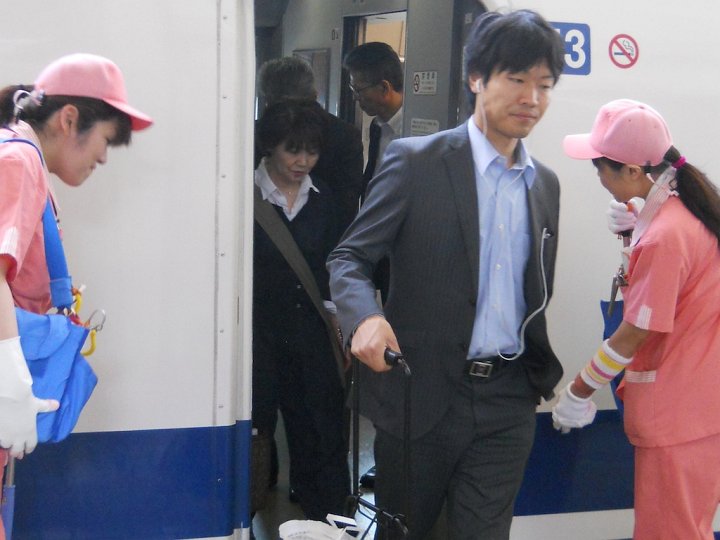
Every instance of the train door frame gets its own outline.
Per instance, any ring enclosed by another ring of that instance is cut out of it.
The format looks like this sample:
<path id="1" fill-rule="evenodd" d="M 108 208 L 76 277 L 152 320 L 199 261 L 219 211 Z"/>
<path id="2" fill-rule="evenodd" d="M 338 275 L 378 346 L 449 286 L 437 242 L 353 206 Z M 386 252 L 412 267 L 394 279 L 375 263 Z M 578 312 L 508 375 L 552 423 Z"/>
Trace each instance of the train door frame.
<path id="1" fill-rule="evenodd" d="M 468 34 L 476 18 L 488 11 L 482 0 L 454 0 L 453 15 L 453 26 L 452 49 L 450 71 L 451 76 L 448 109 L 449 121 L 448 128 L 458 125 L 466 120 L 472 114 L 465 93 L 464 52 L 464 44 Z"/>

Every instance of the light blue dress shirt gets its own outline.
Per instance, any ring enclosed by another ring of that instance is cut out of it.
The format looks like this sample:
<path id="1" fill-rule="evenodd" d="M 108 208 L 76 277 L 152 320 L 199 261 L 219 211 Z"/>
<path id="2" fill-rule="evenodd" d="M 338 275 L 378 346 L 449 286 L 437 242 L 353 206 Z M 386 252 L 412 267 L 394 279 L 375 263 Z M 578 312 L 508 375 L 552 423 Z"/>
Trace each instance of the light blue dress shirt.
<path id="1" fill-rule="evenodd" d="M 535 167 L 523 144 L 519 141 L 516 153 L 516 163 L 508 169 L 506 158 L 499 154 L 470 117 L 468 127 L 474 164 L 478 199 L 480 236 L 479 273 L 479 285 L 475 320 L 468 354 L 468 358 L 485 357 L 501 354 L 508 356 L 520 350 L 521 345 L 519 333 L 527 308 L 524 296 L 524 274 L 530 251 L 530 233 L 527 194 L 535 178 Z"/>

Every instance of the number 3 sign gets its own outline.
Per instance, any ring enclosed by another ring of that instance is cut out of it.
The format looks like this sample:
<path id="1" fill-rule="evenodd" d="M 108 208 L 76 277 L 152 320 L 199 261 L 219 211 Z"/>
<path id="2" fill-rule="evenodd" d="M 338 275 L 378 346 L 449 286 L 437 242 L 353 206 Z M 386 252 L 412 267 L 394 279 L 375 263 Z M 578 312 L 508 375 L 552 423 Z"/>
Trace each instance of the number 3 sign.
<path id="1" fill-rule="evenodd" d="M 558 31 L 565 44 L 565 67 L 562 73 L 573 75 L 588 75 L 591 70 L 590 29 L 588 24 L 551 22 L 550 24 Z"/>

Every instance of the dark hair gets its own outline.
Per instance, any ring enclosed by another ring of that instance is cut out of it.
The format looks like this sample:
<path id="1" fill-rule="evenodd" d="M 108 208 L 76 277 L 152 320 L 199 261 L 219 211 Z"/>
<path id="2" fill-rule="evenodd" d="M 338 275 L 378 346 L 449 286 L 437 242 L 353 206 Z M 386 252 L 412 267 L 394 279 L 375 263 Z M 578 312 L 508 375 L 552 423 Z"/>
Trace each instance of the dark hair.
<path id="1" fill-rule="evenodd" d="M 259 86 L 259 91 L 265 98 L 267 105 L 271 105 L 275 103 L 286 99 L 307 100 L 314 100 L 316 96 L 316 90 L 314 84 L 314 76 L 311 66 L 305 61 L 297 57 L 283 57 L 265 62 L 261 67 L 258 74 Z"/>
<path id="2" fill-rule="evenodd" d="M 99 121 L 116 121 L 116 135 L 109 143 L 111 146 L 128 145 L 131 139 L 131 119 L 127 114 L 98 99 L 85 97 L 52 95 L 44 96 L 41 100 L 34 102 L 28 99 L 17 119 L 25 121 L 36 131 L 41 131 L 52 114 L 68 104 L 75 106 L 79 111 L 77 133 L 83 133 L 89 130 Z M 12 85 L 0 90 L 0 125 L 7 125 L 15 121 L 15 110 L 14 95 L 19 90 L 32 93 L 33 85 Z"/>
<path id="3" fill-rule="evenodd" d="M 392 47 L 386 43 L 380 42 L 368 42 L 353 49 L 344 57 L 343 67 L 349 71 L 359 74 L 370 83 L 378 83 L 384 80 L 388 81 L 397 92 L 401 92 L 403 88 L 403 69 L 399 57 Z"/>
<path id="4" fill-rule="evenodd" d="M 702 171 L 687 162 L 677 163 L 682 158 L 681 153 L 672 145 L 664 155 L 663 160 L 659 165 L 645 167 L 645 172 L 656 175 L 661 174 L 670 164 L 679 164 L 676 172 L 674 189 L 678 192 L 679 198 L 690 212 L 720 241 L 720 194 L 717 188 Z M 605 163 L 612 169 L 616 171 L 620 170 L 624 164 L 605 157 L 601 157 L 591 160 L 596 167 L 601 163 Z"/>
<path id="5" fill-rule="evenodd" d="M 470 105 L 475 106 L 475 95 L 466 84 L 469 75 L 480 74 L 485 85 L 494 73 L 503 71 L 520 72 L 528 70 L 544 60 L 552 74 L 555 84 L 558 81 L 564 66 L 564 45 L 557 31 L 539 14 L 530 10 L 518 10 L 505 14 L 494 12 L 486 12 L 476 19 L 467 37 L 464 52 L 465 59 L 464 68 L 465 91 Z"/>
<path id="6" fill-rule="evenodd" d="M 266 109 L 258 122 L 256 133 L 257 144 L 262 156 L 268 156 L 279 145 L 284 143 L 286 149 L 290 151 L 306 150 L 320 153 L 324 145 L 324 135 L 326 127 L 325 118 L 322 113 L 322 107 L 313 101 L 286 100 L 272 105 Z"/>

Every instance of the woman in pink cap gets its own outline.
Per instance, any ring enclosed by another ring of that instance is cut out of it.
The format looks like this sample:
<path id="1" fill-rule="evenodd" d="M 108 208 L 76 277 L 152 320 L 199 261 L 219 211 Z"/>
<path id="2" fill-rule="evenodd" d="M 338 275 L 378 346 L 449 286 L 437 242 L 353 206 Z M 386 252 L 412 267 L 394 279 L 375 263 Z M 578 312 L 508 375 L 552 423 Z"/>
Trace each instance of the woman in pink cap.
<path id="1" fill-rule="evenodd" d="M 87 54 L 73 54 L 59 59 L 47 66 L 32 85 L 10 86 L 0 90 L 0 486 L 4 466 L 9 455 L 20 458 L 33 450 L 37 443 L 36 414 L 57 409 L 59 402 L 32 395 L 31 379 L 20 344 L 14 306 L 37 313 L 44 313 L 51 307 L 49 281 L 43 242 L 42 215 L 49 197 L 54 200 L 47 173 L 53 173 L 69 186 L 79 186 L 87 179 L 98 164 L 105 164 L 107 157 L 107 146 L 129 145 L 132 131 L 144 129 L 152 124 L 152 119 L 128 105 L 122 73 L 116 65 L 103 57 Z M 5 540 L 4 528 L 0 522 L 0 540 Z"/>
<path id="2" fill-rule="evenodd" d="M 617 100 L 602 106 L 590 134 L 567 136 L 564 141 L 565 153 L 576 159 L 592 159 L 602 184 L 620 204 L 638 196 L 646 202 L 636 217 L 627 207 L 624 222 L 635 222 L 630 245 L 625 251 L 626 260 L 623 291 L 624 305 L 623 321 L 614 334 L 602 344 L 593 358 L 562 392 L 552 412 L 556 428 L 565 432 L 592 423 L 596 408 L 590 397 L 624 369 L 626 373 L 617 393 L 624 401 L 625 432 L 635 448 L 635 540 L 713 539 L 712 521 L 720 501 L 720 256 L 720 197 L 715 186 L 674 147 L 669 131 L 661 115 L 647 105 L 629 100 Z"/>

